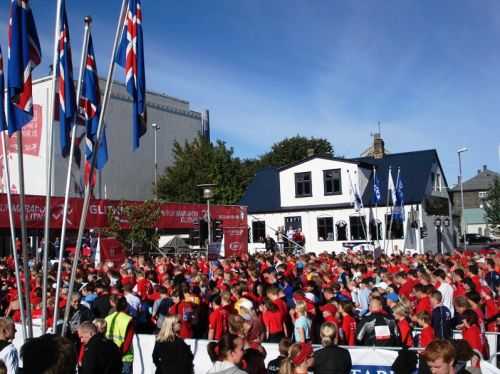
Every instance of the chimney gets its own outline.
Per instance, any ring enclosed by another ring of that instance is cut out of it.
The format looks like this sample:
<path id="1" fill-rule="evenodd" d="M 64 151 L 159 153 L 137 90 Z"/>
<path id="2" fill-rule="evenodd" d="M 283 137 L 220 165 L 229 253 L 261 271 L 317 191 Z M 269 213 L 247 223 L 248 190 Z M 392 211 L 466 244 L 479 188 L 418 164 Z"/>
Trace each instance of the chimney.
<path id="1" fill-rule="evenodd" d="M 381 137 L 380 133 L 376 133 L 375 135 L 374 133 L 373 148 L 373 158 L 377 159 L 381 159 L 384 157 L 385 153 L 384 142 L 382 138 Z"/>
<path id="2" fill-rule="evenodd" d="M 314 148 L 308 148 L 307 151 L 307 157 L 311 157 L 314 156 L 315 152 Z"/>
<path id="3" fill-rule="evenodd" d="M 486 171 L 487 169 L 487 165 L 483 165 L 483 171 Z"/>

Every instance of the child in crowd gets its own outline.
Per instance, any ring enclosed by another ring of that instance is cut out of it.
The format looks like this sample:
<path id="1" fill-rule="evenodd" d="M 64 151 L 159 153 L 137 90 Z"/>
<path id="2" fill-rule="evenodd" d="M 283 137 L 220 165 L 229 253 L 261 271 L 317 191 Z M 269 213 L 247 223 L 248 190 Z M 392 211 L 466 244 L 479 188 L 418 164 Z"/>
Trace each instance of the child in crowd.
<path id="1" fill-rule="evenodd" d="M 307 304 L 301 300 L 296 302 L 295 311 L 296 318 L 294 321 L 294 337 L 296 342 L 298 343 L 310 341 L 311 335 L 310 337 L 311 324 L 311 320 L 307 316 Z"/>
<path id="2" fill-rule="evenodd" d="M 419 343 L 419 347 L 425 348 L 433 341 L 435 337 L 434 330 L 431 325 L 431 315 L 427 312 L 423 311 L 416 316 L 417 322 L 422 329 L 421 331 Z"/>

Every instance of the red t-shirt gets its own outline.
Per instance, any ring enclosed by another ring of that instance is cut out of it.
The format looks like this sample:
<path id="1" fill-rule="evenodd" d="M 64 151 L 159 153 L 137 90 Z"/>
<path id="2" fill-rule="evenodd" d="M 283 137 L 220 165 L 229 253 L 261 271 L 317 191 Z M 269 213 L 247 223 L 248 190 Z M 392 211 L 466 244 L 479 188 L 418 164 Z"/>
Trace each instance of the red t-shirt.
<path id="1" fill-rule="evenodd" d="M 482 353 L 483 352 L 482 347 L 481 333 L 479 328 L 477 325 L 473 325 L 468 328 L 464 328 L 462 333 L 463 335 L 463 339 L 467 341 L 473 350 L 474 349 L 475 349 Z"/>
<path id="2" fill-rule="evenodd" d="M 408 321 L 406 319 L 402 319 L 397 322 L 397 323 L 400 333 L 402 343 L 407 347 L 413 347 L 414 345 L 412 334 L 412 331 Z"/>
<path id="3" fill-rule="evenodd" d="M 192 326 L 193 308 L 192 303 L 183 301 L 179 302 L 179 303 L 172 306 L 169 311 L 169 314 L 178 316 L 180 323 L 180 329 L 179 336 L 185 339 L 188 338 L 192 338 L 193 333 Z"/>
<path id="4" fill-rule="evenodd" d="M 415 308 L 415 314 L 417 314 L 421 312 L 426 312 L 430 314 L 428 315 L 432 315 L 432 308 L 430 300 L 431 299 L 427 296 L 421 297 L 423 298 L 418 299 L 417 304 Z"/>
<path id="5" fill-rule="evenodd" d="M 414 282 L 410 280 L 406 280 L 401 286 L 399 290 L 399 295 L 402 296 L 404 296 L 410 299 L 411 293 L 415 285 L 415 283 Z"/>
<path id="6" fill-rule="evenodd" d="M 354 346 L 356 342 L 356 322 L 354 318 L 352 316 L 348 315 L 344 315 L 342 319 L 342 329 L 344 333 L 345 341 L 346 344 L 350 346 Z"/>
<path id="7" fill-rule="evenodd" d="M 209 316 L 209 328 L 214 330 L 213 340 L 219 340 L 228 330 L 228 317 L 229 313 L 224 308 L 220 307 L 211 312 Z"/>
<path id="8" fill-rule="evenodd" d="M 274 312 L 268 310 L 268 311 L 263 312 L 262 316 L 262 320 L 269 334 L 275 334 L 283 332 L 283 318 L 282 313 L 278 310 Z"/>
<path id="9" fill-rule="evenodd" d="M 286 302 L 282 299 L 280 298 L 273 301 L 273 304 L 275 304 L 281 313 L 283 317 L 284 320 L 288 314 L 288 308 Z"/>
<path id="10" fill-rule="evenodd" d="M 435 336 L 432 326 L 427 326 L 422 329 L 420 337 L 420 347 L 425 348 L 434 340 Z"/>

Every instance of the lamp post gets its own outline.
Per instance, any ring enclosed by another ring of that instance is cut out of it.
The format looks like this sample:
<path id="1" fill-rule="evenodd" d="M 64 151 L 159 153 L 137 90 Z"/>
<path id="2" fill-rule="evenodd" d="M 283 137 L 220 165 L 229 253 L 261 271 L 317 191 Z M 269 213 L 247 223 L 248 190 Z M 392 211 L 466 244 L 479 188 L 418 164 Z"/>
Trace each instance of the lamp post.
<path id="1" fill-rule="evenodd" d="M 207 200 L 207 215 L 208 237 L 208 246 L 212 243 L 211 226 L 210 202 L 210 199 L 213 198 L 214 194 L 214 188 L 217 184 L 200 184 L 196 186 L 200 188 L 202 188 L 203 198 Z"/>
<path id="2" fill-rule="evenodd" d="M 460 227 L 464 242 L 464 251 L 468 250 L 467 249 L 466 228 L 465 229 L 464 207 L 463 183 L 462 173 L 461 154 L 469 150 L 465 147 L 464 147 L 457 150 L 458 157 L 459 163 L 459 176 L 460 182 L 461 204 L 461 222 Z"/>
<path id="3" fill-rule="evenodd" d="M 434 224 L 436 229 L 437 239 L 437 248 L 438 254 L 442 254 L 441 241 L 441 228 L 442 222 L 440 217 L 439 217 L 435 219 Z"/>
<path id="4" fill-rule="evenodd" d="M 158 190 L 157 192 L 158 186 L 158 151 L 157 134 L 159 129 L 160 131 L 160 126 L 156 123 L 152 123 L 152 126 L 154 130 L 154 182 L 156 197 L 158 197 Z"/>

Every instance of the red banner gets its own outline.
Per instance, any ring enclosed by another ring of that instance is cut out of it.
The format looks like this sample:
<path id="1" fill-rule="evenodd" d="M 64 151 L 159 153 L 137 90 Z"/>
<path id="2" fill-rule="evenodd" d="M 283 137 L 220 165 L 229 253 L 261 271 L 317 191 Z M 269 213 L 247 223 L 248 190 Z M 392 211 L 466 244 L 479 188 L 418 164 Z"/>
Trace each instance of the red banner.
<path id="1" fill-rule="evenodd" d="M 226 257 L 237 256 L 241 256 L 248 253 L 248 229 L 246 225 L 239 227 L 224 227 L 224 253 Z"/>
<path id="2" fill-rule="evenodd" d="M 201 204 L 161 203 L 161 216 L 156 226 L 160 229 L 189 229 L 193 227 L 193 221 L 206 217 L 207 205 Z M 247 229 L 247 208 L 242 206 L 211 205 L 210 210 L 211 220 L 221 220 L 224 227 L 241 227 Z M 115 200 L 91 200 L 87 220 L 86 228 L 102 228 L 107 227 L 107 211 L 118 208 L 122 202 Z M 26 220 L 28 228 L 39 229 L 44 228 L 45 206 L 45 196 L 26 195 Z M 77 229 L 81 215 L 84 199 L 71 197 L 68 210 L 67 225 L 68 229 Z M 51 217 L 50 226 L 54 229 L 61 228 L 64 203 L 63 197 L 52 197 L 51 202 Z M 9 228 L 7 199 L 5 194 L 0 194 L 0 228 Z M 19 215 L 19 202 L 18 195 L 12 195 L 15 223 L 16 227 L 20 226 Z M 126 205 L 141 204 L 137 201 L 122 201 Z M 122 221 L 123 227 L 127 226 L 128 222 Z"/>
<path id="3" fill-rule="evenodd" d="M 24 155 L 29 155 L 38 157 L 40 152 L 40 147 L 43 127 L 42 124 L 42 107 L 37 104 L 33 104 L 33 119 L 22 128 L 23 144 L 23 151 Z M 17 153 L 17 134 L 12 135 L 14 136 L 8 138 L 8 153 Z M 0 154 L 3 154 L 3 150 L 4 149 L 0 148 Z"/>
<path id="4" fill-rule="evenodd" d="M 116 268 L 120 267 L 126 259 L 125 252 L 123 247 L 119 241 L 113 238 L 100 238 L 100 259 L 101 263 L 113 262 Z"/>

